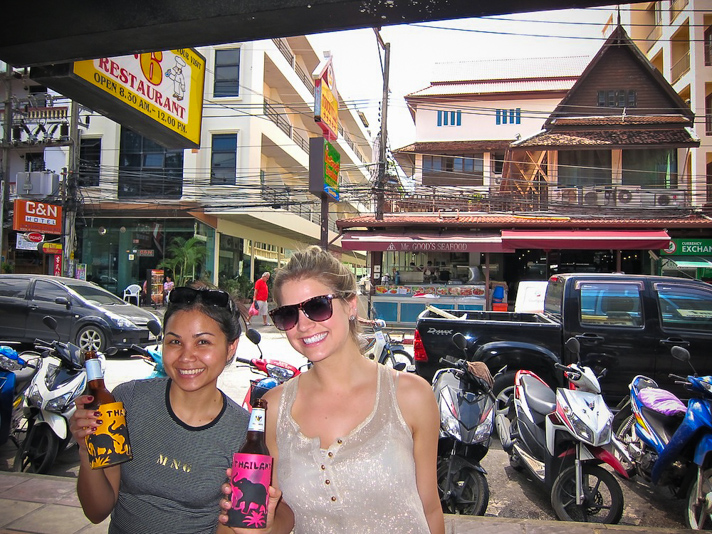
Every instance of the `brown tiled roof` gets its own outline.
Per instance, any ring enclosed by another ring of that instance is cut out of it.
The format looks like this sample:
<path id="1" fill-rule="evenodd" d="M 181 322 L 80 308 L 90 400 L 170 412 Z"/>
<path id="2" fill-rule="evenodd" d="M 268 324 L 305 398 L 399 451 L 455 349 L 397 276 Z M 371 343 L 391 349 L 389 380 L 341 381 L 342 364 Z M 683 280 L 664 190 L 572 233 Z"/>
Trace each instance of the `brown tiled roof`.
<path id="1" fill-rule="evenodd" d="M 678 215 L 667 218 L 658 216 L 651 218 L 598 217 L 584 216 L 578 217 L 558 215 L 517 215 L 503 214 L 491 215 L 487 214 L 446 212 L 441 215 L 435 213 L 421 214 L 384 214 L 383 220 L 377 221 L 373 214 L 338 220 L 337 225 L 341 230 L 363 227 L 377 228 L 398 227 L 405 227 L 413 229 L 424 228 L 462 227 L 473 228 L 557 228 L 564 229 L 578 228 L 583 229 L 592 228 L 646 228 L 705 229 L 712 230 L 712 219 L 695 214 L 683 216 Z"/>
<path id="2" fill-rule="evenodd" d="M 457 153 L 463 153 L 476 151 L 503 150 L 507 148 L 514 139 L 508 140 L 478 140 L 456 141 L 417 142 L 398 149 L 393 152 L 397 154 L 410 153 L 432 153 L 436 154 Z"/>
<path id="3" fill-rule="evenodd" d="M 574 117 L 558 117 L 551 120 L 554 127 L 569 126 L 587 126 L 591 125 L 610 126 L 649 125 L 658 124 L 675 124 L 690 125 L 691 121 L 688 118 L 681 115 L 653 115 L 649 116 L 631 115 L 612 115 L 608 116 Z"/>
<path id="4" fill-rule="evenodd" d="M 649 147 L 659 145 L 679 147 L 686 146 L 699 146 L 699 140 L 694 138 L 686 129 L 646 129 L 644 130 L 594 130 L 580 131 L 576 130 L 562 131 L 553 130 L 545 131 L 523 140 L 512 144 L 512 148 L 521 148 L 544 147 L 550 148 L 577 147 L 605 147 L 628 146 L 645 146 Z"/>

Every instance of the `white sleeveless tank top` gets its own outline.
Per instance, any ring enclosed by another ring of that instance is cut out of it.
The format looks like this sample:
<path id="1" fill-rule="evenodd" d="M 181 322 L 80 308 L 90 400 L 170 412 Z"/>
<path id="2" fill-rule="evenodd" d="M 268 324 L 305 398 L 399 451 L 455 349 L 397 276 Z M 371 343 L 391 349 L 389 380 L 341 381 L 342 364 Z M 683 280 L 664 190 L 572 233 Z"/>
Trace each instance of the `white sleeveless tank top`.
<path id="1" fill-rule="evenodd" d="M 320 438 L 308 438 L 302 434 L 298 425 L 291 416 L 291 409 L 297 392 L 299 376 L 291 380 L 285 386 L 279 406 L 276 435 L 279 458 L 277 472 L 284 500 L 294 510 L 295 520 L 294 534 L 349 534 L 357 532 L 361 534 L 428 534 L 429 530 L 416 484 L 412 434 L 403 417 L 397 403 L 395 383 L 389 368 L 379 364 L 377 393 L 374 408 L 367 418 L 346 436 L 340 437 L 327 449 L 320 449 Z"/>

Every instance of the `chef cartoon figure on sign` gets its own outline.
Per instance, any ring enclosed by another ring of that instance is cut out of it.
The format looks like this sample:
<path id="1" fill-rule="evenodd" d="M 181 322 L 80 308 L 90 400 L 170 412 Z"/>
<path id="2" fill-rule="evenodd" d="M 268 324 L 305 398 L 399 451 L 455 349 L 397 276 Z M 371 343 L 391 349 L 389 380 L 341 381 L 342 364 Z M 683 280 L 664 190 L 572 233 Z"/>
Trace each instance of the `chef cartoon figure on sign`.
<path id="1" fill-rule="evenodd" d="M 179 56 L 175 56 L 175 65 L 173 68 L 166 71 L 165 76 L 173 81 L 174 89 L 173 97 L 177 100 L 182 100 L 185 92 L 185 79 L 182 71 L 186 64 L 183 58 Z"/>

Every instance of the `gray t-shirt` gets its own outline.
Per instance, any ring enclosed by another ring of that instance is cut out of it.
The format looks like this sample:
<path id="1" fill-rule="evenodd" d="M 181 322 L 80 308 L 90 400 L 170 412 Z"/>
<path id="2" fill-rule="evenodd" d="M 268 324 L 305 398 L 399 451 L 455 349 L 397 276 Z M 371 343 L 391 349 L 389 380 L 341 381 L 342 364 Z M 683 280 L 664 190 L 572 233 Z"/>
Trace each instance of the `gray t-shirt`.
<path id="1" fill-rule="evenodd" d="M 190 427 L 178 419 L 171 409 L 168 395 L 170 380 L 165 378 L 126 382 L 116 387 L 113 392 L 117 401 L 123 402 L 127 413 L 127 423 L 134 459 L 121 465 L 121 482 L 118 500 L 112 514 L 109 534 L 212 534 L 216 531 L 221 495 L 221 485 L 227 480 L 225 471 L 231 464 L 232 453 L 238 451 L 245 439 L 249 417 L 249 413 L 223 394 L 223 409 L 219 416 L 209 424 L 201 427 Z"/>

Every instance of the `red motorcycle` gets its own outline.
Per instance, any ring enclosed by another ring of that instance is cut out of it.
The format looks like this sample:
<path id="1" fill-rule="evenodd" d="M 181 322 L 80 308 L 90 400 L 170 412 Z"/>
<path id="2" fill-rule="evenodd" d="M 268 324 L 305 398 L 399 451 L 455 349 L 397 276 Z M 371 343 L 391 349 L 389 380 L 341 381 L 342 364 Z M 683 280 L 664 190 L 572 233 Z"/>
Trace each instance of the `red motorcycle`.
<path id="1" fill-rule="evenodd" d="M 259 378 L 251 379 L 249 388 L 242 403 L 242 407 L 251 412 L 252 407 L 255 405 L 256 401 L 260 398 L 269 390 L 300 374 L 301 370 L 293 365 L 277 360 L 265 360 L 259 345 L 261 338 L 260 333 L 253 329 L 246 330 L 246 336 L 250 341 L 256 345 L 260 353 L 260 358 L 245 359 L 238 357 L 235 358 L 236 362 L 248 366 L 252 372 L 263 376 Z"/>

